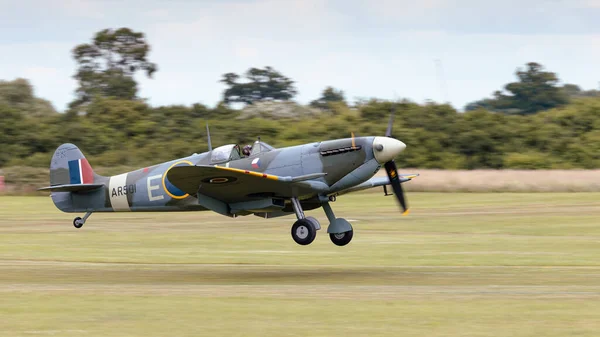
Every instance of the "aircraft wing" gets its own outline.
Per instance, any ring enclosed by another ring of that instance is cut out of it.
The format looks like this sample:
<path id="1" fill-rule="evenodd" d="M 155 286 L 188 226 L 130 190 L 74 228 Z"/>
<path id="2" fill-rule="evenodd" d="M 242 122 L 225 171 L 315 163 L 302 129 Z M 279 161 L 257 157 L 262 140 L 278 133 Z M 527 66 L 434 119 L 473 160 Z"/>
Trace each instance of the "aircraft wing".
<path id="1" fill-rule="evenodd" d="M 325 191 L 329 188 L 327 184 L 312 179 L 323 177 L 325 173 L 320 173 L 294 177 L 288 176 L 279 176 L 258 172 L 226 167 L 197 165 L 199 166 L 186 166 L 174 167 L 168 171 L 167 176 L 168 181 L 183 192 L 192 195 L 201 194 L 225 203 L 233 203 L 251 200 L 259 198 L 278 197 L 287 197 L 309 195 Z"/>
<path id="2" fill-rule="evenodd" d="M 386 175 L 385 177 L 375 177 L 368 180 L 360 184 L 334 194 L 339 195 L 349 193 L 380 186 L 388 185 L 390 184 L 389 179 Z M 411 180 L 420 174 L 400 174 L 400 182 L 403 183 Z"/>

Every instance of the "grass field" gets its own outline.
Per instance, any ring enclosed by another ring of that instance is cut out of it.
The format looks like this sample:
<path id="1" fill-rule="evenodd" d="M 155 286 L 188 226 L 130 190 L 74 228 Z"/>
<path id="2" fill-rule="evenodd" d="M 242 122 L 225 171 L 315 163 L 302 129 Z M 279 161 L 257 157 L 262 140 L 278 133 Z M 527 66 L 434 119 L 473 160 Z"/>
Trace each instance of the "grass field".
<path id="1" fill-rule="evenodd" d="M 265 220 L 253 216 L 231 219 L 212 213 L 182 213 L 94 214 L 79 231 L 70 224 L 75 215 L 58 212 L 48 197 L 0 197 L 0 336 L 449 336 L 600 336 L 600 193 L 453 193 L 409 193 L 412 214 L 402 218 L 393 198 L 374 193 L 345 195 L 332 205 L 337 215 L 351 220 L 355 229 L 355 239 L 346 247 L 333 246 L 323 229 L 311 246 L 297 246 L 288 234 L 294 217 Z M 306 212 L 327 224 L 321 210 Z"/>

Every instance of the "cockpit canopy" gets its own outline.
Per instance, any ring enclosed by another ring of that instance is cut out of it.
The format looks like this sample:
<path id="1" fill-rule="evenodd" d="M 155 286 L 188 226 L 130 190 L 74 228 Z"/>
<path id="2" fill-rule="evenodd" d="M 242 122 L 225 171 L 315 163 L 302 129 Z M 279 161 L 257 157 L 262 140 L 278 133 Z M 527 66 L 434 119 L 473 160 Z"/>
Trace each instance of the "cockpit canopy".
<path id="1" fill-rule="evenodd" d="M 261 153 L 268 152 L 275 149 L 275 148 L 261 141 L 256 141 L 253 145 L 252 150 L 250 154 L 250 156 L 256 155 Z"/>
<path id="2" fill-rule="evenodd" d="M 228 144 L 216 148 L 212 150 L 211 159 L 211 163 L 222 163 L 240 159 L 242 158 L 242 156 L 239 145 L 235 144 Z M 252 149 L 249 156 L 253 156 L 270 151 L 275 149 L 275 148 L 261 141 L 257 141 L 252 145 Z"/>
<path id="3" fill-rule="evenodd" d="M 226 162 L 233 160 L 241 159 L 240 150 L 239 146 L 236 144 L 227 144 L 213 149 L 211 156 L 211 162 L 215 163 L 219 163 Z"/>

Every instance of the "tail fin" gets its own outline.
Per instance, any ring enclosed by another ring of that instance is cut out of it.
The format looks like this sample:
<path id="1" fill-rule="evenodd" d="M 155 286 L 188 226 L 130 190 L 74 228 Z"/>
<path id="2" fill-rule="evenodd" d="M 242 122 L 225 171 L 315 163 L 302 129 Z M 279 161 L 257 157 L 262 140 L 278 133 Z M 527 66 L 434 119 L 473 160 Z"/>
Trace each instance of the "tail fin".
<path id="1" fill-rule="evenodd" d="M 99 176 L 95 174 L 90 164 L 77 146 L 66 142 L 57 148 L 52 158 L 50 166 L 50 183 L 53 187 L 55 185 L 78 184 L 94 184 L 95 181 Z"/>
<path id="2" fill-rule="evenodd" d="M 38 190 L 48 190 L 54 192 L 72 192 L 92 190 L 102 186 L 102 182 L 100 181 L 101 176 L 95 174 L 90 164 L 80 150 L 73 144 L 67 143 L 58 147 L 51 160 L 50 169 L 50 186 Z"/>
<path id="3" fill-rule="evenodd" d="M 71 193 L 84 193 L 88 195 L 99 195 L 101 200 L 103 198 L 102 191 L 98 189 L 103 188 L 106 178 L 95 174 L 90 164 L 80 150 L 73 144 L 68 143 L 62 145 L 57 148 L 51 160 L 50 169 L 50 186 L 38 189 L 39 190 L 50 191 L 53 202 L 61 211 L 68 212 L 81 211 L 87 209 L 87 207 L 76 206 Z"/>

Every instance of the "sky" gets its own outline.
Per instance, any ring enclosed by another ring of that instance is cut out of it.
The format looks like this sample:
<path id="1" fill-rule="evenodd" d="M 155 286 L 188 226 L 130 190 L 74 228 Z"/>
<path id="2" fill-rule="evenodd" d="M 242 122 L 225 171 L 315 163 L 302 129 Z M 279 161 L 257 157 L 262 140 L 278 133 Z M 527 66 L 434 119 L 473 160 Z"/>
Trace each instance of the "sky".
<path id="1" fill-rule="evenodd" d="M 574 83 L 585 89 L 598 89 L 600 81 L 600 0 L 508 0 L 500 1 L 464 0 L 331 0 L 170 0 L 56 0 L 46 1 L 24 0 L 0 0 L 0 80 L 28 78 L 34 86 L 36 95 L 51 101 L 56 109 L 63 111 L 74 98 L 76 65 L 71 55 L 74 45 L 90 42 L 96 32 L 106 28 L 128 27 L 144 33 L 152 48 L 148 59 L 159 66 L 151 80 L 139 74 L 140 95 L 153 105 L 190 104 L 199 103 L 214 107 L 221 98 L 225 86 L 219 81 L 226 72 L 244 73 L 250 67 L 271 66 L 295 81 L 299 93 L 294 100 L 304 104 L 318 97 L 326 85 L 342 89 L 349 101 L 374 97 L 385 99 L 405 98 L 418 102 L 429 100 L 449 103 L 461 110 L 467 103 L 486 97 L 515 79 L 515 70 L 534 60 L 557 74 L 563 83 Z"/>

